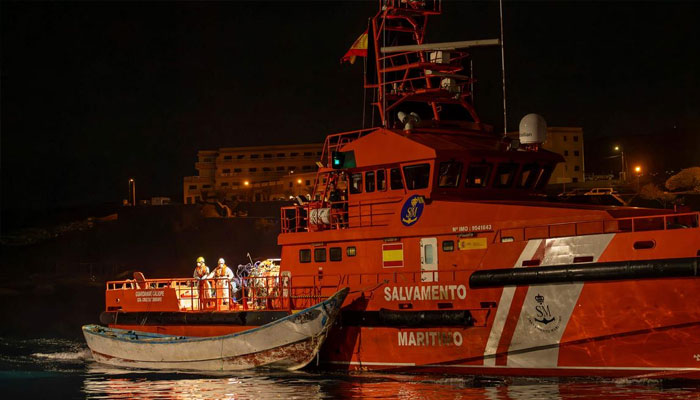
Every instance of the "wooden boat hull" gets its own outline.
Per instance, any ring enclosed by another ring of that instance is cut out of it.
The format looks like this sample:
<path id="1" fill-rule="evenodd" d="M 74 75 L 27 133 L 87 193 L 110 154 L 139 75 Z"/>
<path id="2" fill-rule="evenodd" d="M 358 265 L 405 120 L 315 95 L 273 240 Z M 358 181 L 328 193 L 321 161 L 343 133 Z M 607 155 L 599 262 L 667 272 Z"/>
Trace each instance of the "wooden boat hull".
<path id="1" fill-rule="evenodd" d="M 114 366 L 135 368 L 154 369 L 210 371 L 239 370 L 261 367 L 281 368 L 291 370 L 303 368 L 316 356 L 339 312 L 341 306 L 348 292 L 347 287 L 321 303 L 292 315 L 262 326 L 239 333 L 214 337 L 188 337 L 164 335 L 108 328 L 95 325 L 87 325 L 82 328 L 87 343 L 96 361 Z"/>

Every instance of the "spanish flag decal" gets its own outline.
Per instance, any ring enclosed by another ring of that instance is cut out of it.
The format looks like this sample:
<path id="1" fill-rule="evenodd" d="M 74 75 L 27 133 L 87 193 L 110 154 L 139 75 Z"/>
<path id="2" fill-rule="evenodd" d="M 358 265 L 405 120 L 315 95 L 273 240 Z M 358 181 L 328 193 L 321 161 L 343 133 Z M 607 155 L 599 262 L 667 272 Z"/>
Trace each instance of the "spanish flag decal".
<path id="1" fill-rule="evenodd" d="M 383 268 L 396 268 L 404 266 L 403 255 L 403 243 L 393 243 L 391 244 L 383 244 L 382 250 Z"/>

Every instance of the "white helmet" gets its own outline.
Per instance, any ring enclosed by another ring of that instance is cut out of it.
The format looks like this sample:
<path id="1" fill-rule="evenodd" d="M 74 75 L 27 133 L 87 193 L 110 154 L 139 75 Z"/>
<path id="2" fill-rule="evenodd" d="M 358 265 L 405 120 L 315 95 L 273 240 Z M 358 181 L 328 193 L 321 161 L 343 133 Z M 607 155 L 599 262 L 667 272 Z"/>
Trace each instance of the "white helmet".
<path id="1" fill-rule="evenodd" d="M 225 260 L 223 258 L 219 258 L 218 263 L 219 264 L 225 264 Z"/>

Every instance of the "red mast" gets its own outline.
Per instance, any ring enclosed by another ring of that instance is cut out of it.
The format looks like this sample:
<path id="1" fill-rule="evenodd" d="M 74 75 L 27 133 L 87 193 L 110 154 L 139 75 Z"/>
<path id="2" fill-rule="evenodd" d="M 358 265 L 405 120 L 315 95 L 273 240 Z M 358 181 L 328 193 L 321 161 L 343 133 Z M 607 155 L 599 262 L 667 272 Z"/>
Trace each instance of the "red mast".
<path id="1" fill-rule="evenodd" d="M 467 41 L 430 44 L 424 44 L 428 16 L 441 14 L 441 0 L 414 1 L 410 0 L 383 0 L 380 10 L 371 21 L 368 54 L 372 59 L 368 60 L 368 67 L 375 71 L 367 71 L 365 87 L 376 89 L 377 96 L 372 104 L 378 108 L 382 126 L 390 126 L 394 119 L 392 112 L 398 112 L 398 106 L 410 103 L 423 103 L 429 106 L 430 118 L 438 122 L 441 118 L 441 113 L 445 105 L 456 105 L 466 111 L 472 121 L 479 123 L 480 119 L 474 108 L 472 90 L 473 76 L 463 74 L 469 61 L 469 53 L 463 49 L 470 47 L 498 44 L 498 40 Z M 424 111 L 422 117 L 428 117 Z"/>

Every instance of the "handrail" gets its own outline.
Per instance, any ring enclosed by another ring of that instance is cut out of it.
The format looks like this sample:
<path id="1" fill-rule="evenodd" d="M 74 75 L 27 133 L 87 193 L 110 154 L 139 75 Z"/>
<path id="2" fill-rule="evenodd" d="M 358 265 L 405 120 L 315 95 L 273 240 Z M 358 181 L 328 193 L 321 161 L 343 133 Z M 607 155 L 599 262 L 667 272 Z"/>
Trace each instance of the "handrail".
<path id="1" fill-rule="evenodd" d="M 677 229 L 681 227 L 696 228 L 700 227 L 700 213 L 695 211 L 690 213 L 675 213 L 628 217 L 598 220 L 564 222 L 542 225 L 516 227 L 499 229 L 494 236 L 493 242 L 495 243 L 503 241 L 503 232 L 520 232 L 522 240 L 526 240 L 538 238 L 548 238 L 570 236 L 579 236 L 609 233 L 632 232 L 662 230 Z M 539 230 L 546 230 L 546 235 L 538 235 L 528 236 L 527 231 Z M 594 227 L 599 224 L 601 229 L 584 229 L 585 226 Z M 553 234 L 552 230 L 561 229 L 562 234 Z M 570 233 L 566 233 L 566 227 L 570 227 Z M 659 220 L 656 224 L 648 221 Z"/>

